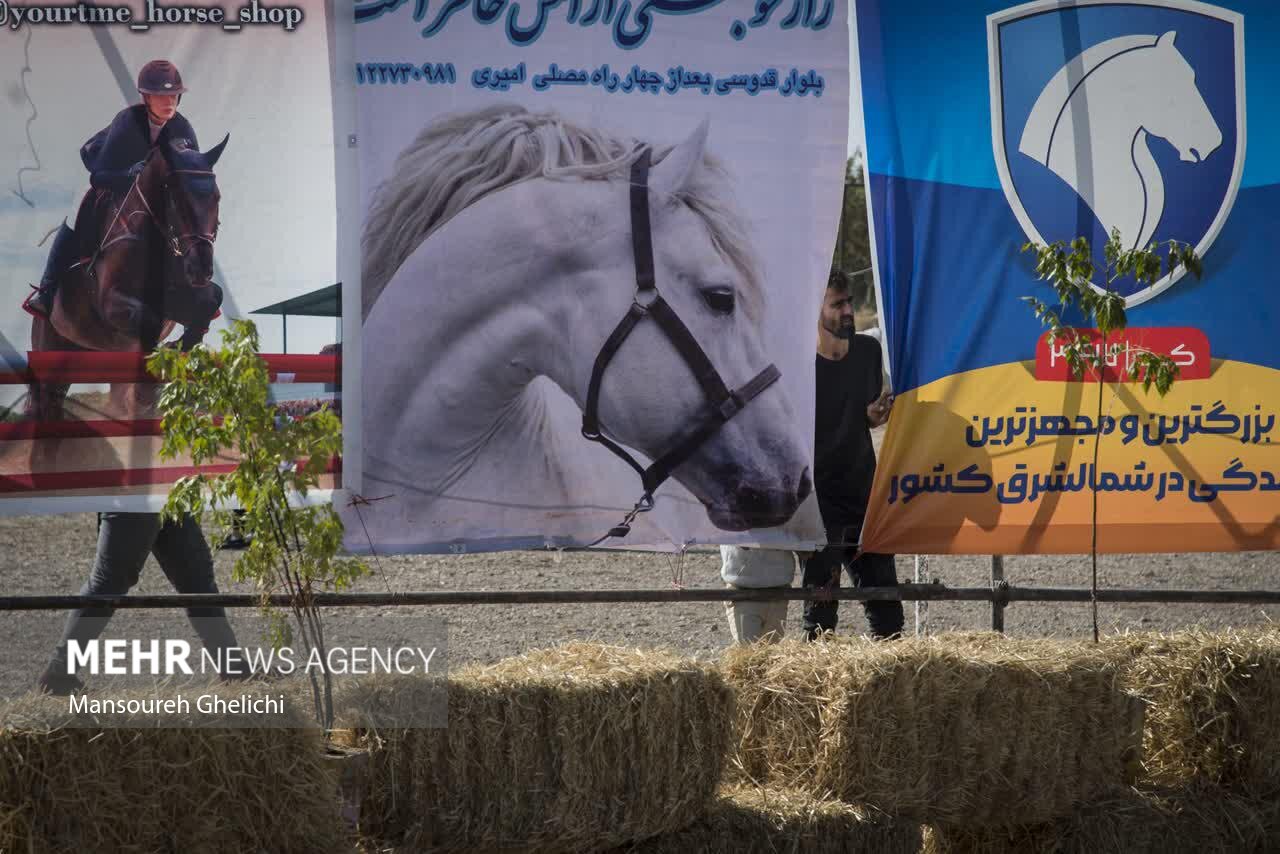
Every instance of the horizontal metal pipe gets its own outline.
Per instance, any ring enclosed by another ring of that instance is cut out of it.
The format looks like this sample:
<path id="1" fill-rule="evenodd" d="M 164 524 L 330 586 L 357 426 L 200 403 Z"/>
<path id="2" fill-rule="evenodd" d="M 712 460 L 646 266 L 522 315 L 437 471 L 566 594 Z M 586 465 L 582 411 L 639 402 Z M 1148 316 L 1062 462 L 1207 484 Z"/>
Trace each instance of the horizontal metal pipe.
<path id="1" fill-rule="evenodd" d="M 839 588 L 819 596 L 802 588 L 739 589 L 717 588 L 628 590 L 548 590 L 442 591 L 391 593 L 316 593 L 313 600 L 320 607 L 604 603 L 700 602 L 798 600 L 821 598 L 840 600 L 1088 602 L 1091 594 L 1087 588 L 980 587 L 954 588 L 939 584 L 905 584 L 895 587 Z M 161 594 L 108 596 L 49 595 L 0 597 L 0 611 L 57 610 L 88 607 L 143 609 L 194 607 L 258 607 L 263 598 L 250 594 Z M 1280 590 L 1101 589 L 1097 595 L 1100 602 L 1201 603 L 1230 604 L 1280 604 Z M 271 603 L 283 606 L 289 603 L 287 595 L 270 596 Z"/>

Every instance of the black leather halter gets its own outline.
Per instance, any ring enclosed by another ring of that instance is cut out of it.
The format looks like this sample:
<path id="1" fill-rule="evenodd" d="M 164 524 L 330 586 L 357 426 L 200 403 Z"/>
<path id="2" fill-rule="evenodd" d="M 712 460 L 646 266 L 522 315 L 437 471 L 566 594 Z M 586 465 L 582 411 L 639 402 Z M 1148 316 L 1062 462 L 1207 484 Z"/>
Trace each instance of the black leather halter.
<path id="1" fill-rule="evenodd" d="M 772 363 L 739 389 L 730 390 L 690 331 L 656 289 L 649 209 L 648 178 L 652 153 L 645 147 L 632 165 L 630 199 L 633 248 L 637 282 L 636 295 L 627 313 L 606 341 L 594 363 L 583 418 L 582 435 L 589 440 L 599 442 L 630 465 L 640 475 L 644 492 L 624 521 L 599 540 L 627 536 L 636 514 L 652 509 L 654 492 L 671 473 L 727 422 L 780 377 L 780 370 Z M 707 399 L 708 405 L 697 426 L 683 439 L 646 469 L 626 450 L 603 434 L 598 411 L 600 389 L 606 368 L 637 324 L 646 317 L 654 320 L 693 372 Z"/>

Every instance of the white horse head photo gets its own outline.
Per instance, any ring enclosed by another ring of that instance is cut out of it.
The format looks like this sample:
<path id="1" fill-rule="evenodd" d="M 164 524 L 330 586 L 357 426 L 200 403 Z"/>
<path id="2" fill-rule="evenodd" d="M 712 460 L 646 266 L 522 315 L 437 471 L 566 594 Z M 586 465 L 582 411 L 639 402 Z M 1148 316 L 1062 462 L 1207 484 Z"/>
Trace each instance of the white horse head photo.
<path id="1" fill-rule="evenodd" d="M 645 144 L 655 161 L 647 181 L 656 286 L 730 388 L 740 388 L 772 361 L 762 340 L 765 294 L 750 237 L 728 197 L 726 174 L 709 152 L 706 122 L 676 145 L 626 140 L 568 121 L 562 115 L 506 105 L 443 118 L 426 126 L 401 154 L 373 196 L 363 237 L 365 478 L 397 496 L 384 531 L 426 530 L 421 539 L 440 541 L 460 522 L 489 525 L 494 535 L 544 532 L 576 508 L 594 507 L 602 520 L 631 505 L 640 490 L 637 474 L 580 433 L 594 361 L 638 294 L 628 175 Z M 773 383 L 700 444 L 671 475 L 697 499 L 716 528 L 733 531 L 783 525 L 810 493 L 809 446 L 781 383 Z M 707 419 L 708 401 L 688 362 L 656 324 L 641 320 L 621 343 L 603 376 L 597 409 L 603 434 L 654 461 L 677 446 Z"/>
<path id="2" fill-rule="evenodd" d="M 1146 247 L 1154 236 L 1165 207 L 1165 182 L 1147 141 L 1152 136 L 1167 140 L 1185 162 L 1201 163 L 1222 145 L 1223 136 L 1196 84 L 1195 73 L 1175 45 L 1176 33 L 1171 31 L 1159 36 L 1126 36 L 1099 43 L 1070 60 L 1050 81 L 1035 103 L 1022 134 L 1018 150 L 1048 168 L 1070 185 L 1093 212 L 1108 234 L 1118 229 L 1126 247 Z"/>

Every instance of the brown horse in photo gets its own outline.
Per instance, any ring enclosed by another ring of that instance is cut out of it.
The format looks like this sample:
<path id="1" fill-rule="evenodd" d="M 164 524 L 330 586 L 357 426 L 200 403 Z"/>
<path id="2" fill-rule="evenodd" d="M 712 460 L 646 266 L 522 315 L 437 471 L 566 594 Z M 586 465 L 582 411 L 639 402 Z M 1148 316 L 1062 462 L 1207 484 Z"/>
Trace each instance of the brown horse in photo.
<path id="1" fill-rule="evenodd" d="M 219 312 L 223 290 L 213 282 L 213 246 L 217 233 L 220 195 L 213 170 L 228 140 L 205 152 L 170 144 L 152 148 L 130 189 L 99 218 L 83 208 L 77 222 L 77 234 L 88 234 L 81 247 L 97 246 L 90 255 L 62 273 L 51 318 L 33 318 L 31 338 L 33 351 L 67 351 L 152 352 L 170 333 L 176 323 L 184 326 L 183 347 L 193 346 Z M 112 384 L 111 418 L 152 417 L 156 386 L 146 384 Z M 40 421 L 61 420 L 69 383 L 35 382 L 30 384 L 26 415 Z M 99 227 L 88 224 L 97 218 Z"/>

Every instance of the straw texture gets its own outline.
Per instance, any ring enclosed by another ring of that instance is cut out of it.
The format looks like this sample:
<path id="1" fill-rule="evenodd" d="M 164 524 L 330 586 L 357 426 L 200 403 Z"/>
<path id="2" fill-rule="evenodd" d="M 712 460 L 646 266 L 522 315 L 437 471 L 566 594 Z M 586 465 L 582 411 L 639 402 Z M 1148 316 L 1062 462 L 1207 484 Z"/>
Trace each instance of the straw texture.
<path id="1" fill-rule="evenodd" d="M 332 762 L 325 761 L 321 735 L 317 729 L 235 729 L 214 727 L 159 729 L 154 718 L 113 717 L 109 723 L 124 728 L 72 728 L 65 726 L 67 699 L 30 696 L 8 706 L 0 723 L 0 852 L 139 854 L 163 851 L 221 854 L 232 851 L 311 852 L 352 851 L 337 810 L 337 780 Z M 154 696 L 139 692 L 121 698 Z M 300 728 L 306 717 L 295 714 Z"/>
<path id="2" fill-rule="evenodd" d="M 1280 807 L 1275 802 L 1243 797 L 1208 786 L 1179 790 L 1119 790 L 1077 811 L 1070 817 L 1046 824 L 1004 828 L 928 827 L 922 854 L 1129 854 L 1262 854 L 1280 849 Z"/>
<path id="3" fill-rule="evenodd" d="M 795 854 L 918 854 L 921 843 L 921 828 L 917 823 L 898 821 L 833 800 L 816 800 L 805 793 L 793 790 L 736 787 L 725 790 L 702 819 L 686 829 L 667 834 L 627 847 L 615 849 L 612 854 L 773 854 L 780 852 Z"/>
<path id="4" fill-rule="evenodd" d="M 343 700 L 342 720 L 353 742 L 372 749 L 359 828 L 363 837 L 415 850 L 462 851 L 515 849 L 528 852 L 596 851 L 684 827 L 702 816 L 716 793 L 732 735 L 733 696 L 721 675 L 713 668 L 664 652 L 647 652 L 590 644 L 572 644 L 450 674 L 448 682 L 448 728 L 373 731 L 361 726 L 359 709 L 383 709 L 431 690 L 423 680 L 381 676 L 360 682 Z"/>
<path id="5" fill-rule="evenodd" d="M 987 635 L 942 636 L 887 643 L 836 639 L 815 643 L 793 642 L 737 648 L 727 652 L 723 668 L 739 695 L 734 778 L 802 789 L 817 797 L 835 796 L 848 803 L 864 804 L 888 814 L 928 821 L 981 826 L 1052 820 L 1095 798 L 1109 786 L 1131 782 L 1138 770 L 1143 704 L 1120 690 L 1117 663 L 1093 646 L 1040 641 L 1014 641 Z"/>
<path id="6" fill-rule="evenodd" d="M 1108 639 L 1104 644 L 1117 659 L 1126 661 L 1123 673 L 1125 688 L 1149 701 L 1144 742 L 1145 780 L 1157 786 L 1176 787 L 1203 781 L 1255 796 L 1269 795 L 1280 798 L 1280 631 L 1192 631 L 1171 635 L 1131 635 Z"/>

